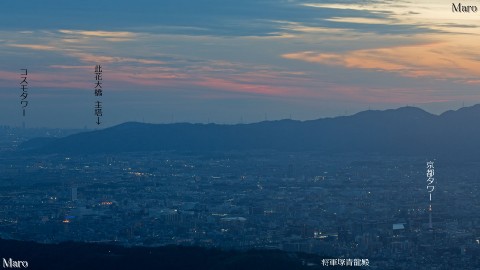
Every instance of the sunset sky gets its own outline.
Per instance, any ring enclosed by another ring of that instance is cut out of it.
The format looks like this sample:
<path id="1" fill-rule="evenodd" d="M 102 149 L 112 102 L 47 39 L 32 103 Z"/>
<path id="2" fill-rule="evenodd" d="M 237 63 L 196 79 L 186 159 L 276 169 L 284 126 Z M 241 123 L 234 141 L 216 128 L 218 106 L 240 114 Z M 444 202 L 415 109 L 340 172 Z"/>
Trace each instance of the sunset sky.
<path id="1" fill-rule="evenodd" d="M 405 1 L 385 1 L 219 0 L 177 0 L 165 1 L 143 0 L 88 0 L 76 1 L 46 0 L 40 1 L 0 1 L 0 125 L 20 126 L 23 120 L 31 127 L 67 127 L 72 128 L 95 127 L 94 105 L 95 65 L 100 63 L 104 69 L 103 81 L 104 123 L 99 127 L 106 127 L 129 121 L 143 121 L 153 123 L 186 122 L 244 123 L 291 118 L 301 120 L 352 114 L 362 110 L 395 108 L 407 105 L 417 106 L 434 113 L 480 103 L 480 13 L 452 13 L 452 1 L 439 0 Z M 20 102 L 20 68 L 28 68 L 29 96 L 26 117 L 22 117 Z M 480 4 L 476 1 L 464 1 L 465 5 Z"/>

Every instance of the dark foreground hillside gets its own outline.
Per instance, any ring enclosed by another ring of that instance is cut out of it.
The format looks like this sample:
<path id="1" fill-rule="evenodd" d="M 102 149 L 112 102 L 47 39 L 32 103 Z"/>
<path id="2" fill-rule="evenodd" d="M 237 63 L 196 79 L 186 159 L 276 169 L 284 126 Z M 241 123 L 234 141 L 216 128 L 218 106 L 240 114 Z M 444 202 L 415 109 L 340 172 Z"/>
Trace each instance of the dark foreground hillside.
<path id="1" fill-rule="evenodd" d="M 149 248 L 151 247 L 124 247 L 113 245 L 78 243 L 69 242 L 57 244 L 42 244 L 10 240 L 0 240 L 0 257 L 5 260 L 28 261 L 28 269 L 68 270 L 121 269 L 190 269 L 232 270 L 239 269 L 247 269 L 251 270 L 262 269 L 283 269 L 287 270 L 302 269 L 322 269 L 320 256 L 301 254 L 294 254 L 278 251 L 266 250 L 236 251 L 224 251 L 217 249 L 210 249 L 195 247 L 188 247 L 172 246 Z"/>

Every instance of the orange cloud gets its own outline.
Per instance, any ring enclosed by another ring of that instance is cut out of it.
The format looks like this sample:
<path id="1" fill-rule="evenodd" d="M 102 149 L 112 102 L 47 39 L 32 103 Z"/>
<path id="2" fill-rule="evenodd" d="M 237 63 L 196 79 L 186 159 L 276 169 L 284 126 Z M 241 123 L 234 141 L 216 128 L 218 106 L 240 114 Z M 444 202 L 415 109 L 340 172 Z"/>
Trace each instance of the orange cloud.
<path id="1" fill-rule="evenodd" d="M 37 44 L 7 44 L 7 46 L 19 48 L 23 48 L 35 50 L 53 51 L 57 50 L 57 48 L 53 46 Z"/>
<path id="2" fill-rule="evenodd" d="M 283 58 L 303 61 L 327 65 L 338 66 L 355 69 L 369 69 L 375 71 L 379 71 L 395 73 L 407 77 L 426 77 L 438 79 L 452 79 L 461 82 L 474 81 L 472 80 L 480 75 L 480 62 L 477 60 L 480 54 L 474 53 L 467 47 L 458 47 L 454 44 L 449 42 L 435 42 L 426 44 L 369 49 L 355 50 L 343 53 L 324 53 L 309 51 L 290 53 L 281 55 Z M 465 55 L 466 51 L 470 52 Z"/>
<path id="3" fill-rule="evenodd" d="M 296 88 L 290 87 L 286 87 L 274 85 L 240 82 L 226 79 L 216 78 L 205 78 L 200 81 L 193 83 L 196 85 L 212 89 L 216 89 L 227 92 L 239 92 L 247 94 L 255 94 L 273 96 L 294 96 L 301 95 L 306 93 L 305 89 L 297 87 Z"/>
<path id="4" fill-rule="evenodd" d="M 95 31 L 75 30 L 59 30 L 60 33 L 72 35 L 77 35 L 91 37 L 113 38 L 117 38 L 127 40 L 131 40 L 134 36 L 135 38 L 135 33 L 129 32 L 123 32 L 103 31 Z"/>

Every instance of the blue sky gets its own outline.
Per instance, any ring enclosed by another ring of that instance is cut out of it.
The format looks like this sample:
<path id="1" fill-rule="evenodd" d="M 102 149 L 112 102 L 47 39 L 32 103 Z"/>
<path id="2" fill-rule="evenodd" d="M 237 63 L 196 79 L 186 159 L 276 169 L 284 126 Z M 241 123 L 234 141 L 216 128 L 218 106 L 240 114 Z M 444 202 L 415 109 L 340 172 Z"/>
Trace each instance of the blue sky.
<path id="1" fill-rule="evenodd" d="M 24 121 L 30 126 L 67 127 L 94 127 L 94 65 L 101 64 L 104 68 L 104 114 L 102 128 L 128 121 L 144 121 L 153 123 L 190 122 L 244 123 L 288 118 L 303 120 L 349 114 L 370 108 L 383 109 L 414 105 L 435 113 L 479 102 L 478 88 L 480 71 L 478 47 L 478 15 L 452 13 L 450 1 L 332 1 L 258 0 L 231 1 L 227 0 L 125 1 L 29 1 L 1 1 L 0 9 L 0 124 L 19 125 Z M 22 117 L 20 102 L 20 68 L 29 68 L 29 104 L 26 117 Z"/>

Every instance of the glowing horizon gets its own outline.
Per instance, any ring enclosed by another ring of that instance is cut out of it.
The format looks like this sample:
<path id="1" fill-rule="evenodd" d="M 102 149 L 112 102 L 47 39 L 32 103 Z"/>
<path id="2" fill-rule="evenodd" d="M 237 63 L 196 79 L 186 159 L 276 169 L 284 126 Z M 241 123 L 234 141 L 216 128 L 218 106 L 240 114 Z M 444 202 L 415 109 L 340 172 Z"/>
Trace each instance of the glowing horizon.
<path id="1" fill-rule="evenodd" d="M 17 109 L 17 101 L 11 93 L 18 82 L 17 69 L 27 67 L 32 70 L 32 89 L 37 88 L 43 97 L 41 110 L 48 108 L 48 96 L 57 101 L 61 95 L 65 102 L 59 108 L 75 102 L 70 95 L 87 97 L 92 81 L 91 73 L 94 65 L 101 64 L 105 67 L 106 96 L 131 97 L 111 104 L 111 124 L 128 120 L 119 110 L 131 100 L 137 99 L 149 104 L 149 108 L 129 106 L 130 110 L 138 114 L 167 114 L 163 107 L 184 115 L 187 121 L 204 121 L 219 114 L 220 107 L 226 109 L 219 119 L 234 122 L 241 115 L 249 114 L 254 119 L 261 119 L 265 113 L 281 116 L 293 113 L 302 119 L 311 119 L 323 116 L 341 115 L 345 110 L 358 111 L 366 107 L 389 108 L 412 104 L 434 112 L 455 108 L 465 101 L 479 104 L 480 96 L 476 88 L 480 83 L 479 54 L 476 49 L 480 33 L 475 15 L 452 13 L 450 3 L 444 0 L 415 3 L 407 1 L 351 1 L 319 3 L 312 1 L 269 1 L 260 3 L 252 0 L 239 3 L 205 1 L 192 3 L 190 7 L 162 2 L 144 3 L 149 9 L 120 0 L 116 6 L 95 10 L 95 2 L 90 0 L 73 4 L 51 2 L 37 4 L 24 14 L 25 21 L 13 24 L 19 3 L 2 3 L 1 35 L 0 92 L 3 107 L 8 111 Z M 53 20 L 49 8 L 54 4 L 63 12 L 58 21 Z M 17 123 L 22 119 L 14 115 L 13 119 L 3 116 L 0 122 Z M 84 113 L 83 122 L 88 122 L 89 114 L 80 110 L 71 113 L 78 115 Z"/>

